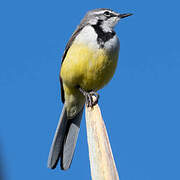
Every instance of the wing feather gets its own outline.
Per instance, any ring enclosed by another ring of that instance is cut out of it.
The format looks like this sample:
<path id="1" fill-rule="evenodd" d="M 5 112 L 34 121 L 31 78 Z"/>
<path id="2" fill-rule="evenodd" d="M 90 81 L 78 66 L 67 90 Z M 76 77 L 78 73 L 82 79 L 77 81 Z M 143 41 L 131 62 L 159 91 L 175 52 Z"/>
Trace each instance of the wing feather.
<path id="1" fill-rule="evenodd" d="M 82 22 L 77 28 L 72 35 L 66 46 L 62 57 L 61 66 L 62 67 L 63 62 L 67 54 L 67 53 L 73 42 L 82 29 L 84 28 L 85 24 L 83 22 L 82 20 Z M 59 76 L 60 80 L 61 92 L 61 99 L 63 103 L 65 102 L 64 91 L 62 79 L 60 73 Z M 61 70 L 60 71 L 61 73 Z"/>

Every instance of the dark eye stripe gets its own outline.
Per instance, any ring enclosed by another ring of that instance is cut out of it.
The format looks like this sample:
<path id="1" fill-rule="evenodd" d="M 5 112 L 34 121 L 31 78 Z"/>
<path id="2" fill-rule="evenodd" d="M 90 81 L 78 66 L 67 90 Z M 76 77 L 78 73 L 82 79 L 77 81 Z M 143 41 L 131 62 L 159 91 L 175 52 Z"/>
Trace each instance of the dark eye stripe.
<path id="1" fill-rule="evenodd" d="M 110 15 L 111 17 L 111 13 L 109 11 L 105 11 L 104 14 L 104 15 L 109 17 Z"/>
<path id="2" fill-rule="evenodd" d="M 113 17 L 117 16 L 116 15 L 108 11 L 105 11 L 104 14 L 107 18 Z"/>

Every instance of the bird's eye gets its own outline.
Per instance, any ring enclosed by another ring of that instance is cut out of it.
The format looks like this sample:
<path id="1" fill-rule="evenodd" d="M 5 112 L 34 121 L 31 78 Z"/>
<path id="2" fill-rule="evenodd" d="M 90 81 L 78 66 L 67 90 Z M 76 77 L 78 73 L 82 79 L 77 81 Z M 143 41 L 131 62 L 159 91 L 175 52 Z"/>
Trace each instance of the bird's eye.
<path id="1" fill-rule="evenodd" d="M 110 16 L 110 12 L 109 11 L 105 11 L 104 14 L 105 16 L 109 17 Z"/>

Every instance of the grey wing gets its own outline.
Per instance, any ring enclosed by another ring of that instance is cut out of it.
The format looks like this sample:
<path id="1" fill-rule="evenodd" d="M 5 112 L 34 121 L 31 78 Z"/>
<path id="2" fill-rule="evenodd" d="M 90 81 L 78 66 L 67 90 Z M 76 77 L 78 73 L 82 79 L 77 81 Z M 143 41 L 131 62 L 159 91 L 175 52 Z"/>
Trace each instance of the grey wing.
<path id="1" fill-rule="evenodd" d="M 66 56 L 68 51 L 74 40 L 81 30 L 83 29 L 84 25 L 85 24 L 80 24 L 77 28 L 72 35 L 65 48 L 65 50 L 63 54 L 61 65 L 61 67 Z M 64 104 L 65 101 L 64 92 L 62 79 L 59 73 L 60 82 L 61 90 L 61 99 Z"/>

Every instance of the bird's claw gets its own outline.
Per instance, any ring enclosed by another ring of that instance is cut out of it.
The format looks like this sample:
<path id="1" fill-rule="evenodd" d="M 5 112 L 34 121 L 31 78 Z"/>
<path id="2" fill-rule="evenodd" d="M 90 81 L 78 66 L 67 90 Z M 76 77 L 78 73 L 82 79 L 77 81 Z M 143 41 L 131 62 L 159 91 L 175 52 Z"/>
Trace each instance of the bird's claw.
<path id="1" fill-rule="evenodd" d="M 92 99 L 92 106 L 91 105 L 87 107 L 92 107 L 97 104 L 99 99 L 99 94 L 96 92 L 93 91 L 89 92 L 89 93 Z M 96 99 L 93 99 L 93 95 L 95 98 Z"/>
<path id="2" fill-rule="evenodd" d="M 98 103 L 99 95 L 97 92 L 93 91 L 87 92 L 81 88 L 79 88 L 80 92 L 85 96 L 85 100 L 87 107 L 92 107 Z M 95 98 L 96 99 L 93 99 L 93 95 Z"/>

